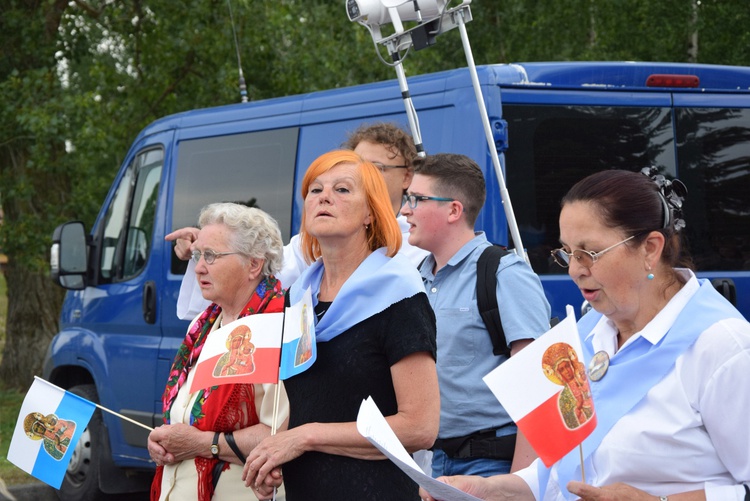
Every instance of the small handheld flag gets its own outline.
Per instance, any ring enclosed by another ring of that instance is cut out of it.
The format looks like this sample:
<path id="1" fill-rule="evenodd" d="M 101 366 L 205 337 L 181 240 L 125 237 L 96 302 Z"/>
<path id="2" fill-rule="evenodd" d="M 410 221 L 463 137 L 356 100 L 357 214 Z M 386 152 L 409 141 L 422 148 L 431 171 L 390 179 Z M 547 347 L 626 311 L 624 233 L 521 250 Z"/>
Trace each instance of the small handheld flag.
<path id="1" fill-rule="evenodd" d="M 274 383 L 278 382 L 278 372 L 281 347 L 281 336 L 284 313 L 266 313 L 243 317 L 211 333 L 206 340 L 195 368 L 195 375 L 190 389 L 190 393 L 216 385 L 233 383 L 251 384 Z"/>
<path id="2" fill-rule="evenodd" d="M 597 422 L 593 401 L 582 354 L 581 344 L 572 307 L 567 305 L 567 317 L 553 328 L 483 378 L 486 383 L 526 437 L 545 465 L 549 467 L 577 446 L 594 431 Z"/>
<path id="3" fill-rule="evenodd" d="M 23 401 L 8 453 L 8 460 L 16 466 L 53 487 L 59 489 L 62 483 L 76 444 L 91 418 L 96 408 L 95 404 L 62 389 L 36 376 L 34 381 Z"/>
<path id="4" fill-rule="evenodd" d="M 312 297 L 309 287 L 303 294 L 302 300 L 286 309 L 286 317 L 284 325 L 283 343 L 279 378 L 283 380 L 287 379 L 306 370 L 315 362 L 317 355 L 314 320 L 314 312 L 312 304 Z"/>

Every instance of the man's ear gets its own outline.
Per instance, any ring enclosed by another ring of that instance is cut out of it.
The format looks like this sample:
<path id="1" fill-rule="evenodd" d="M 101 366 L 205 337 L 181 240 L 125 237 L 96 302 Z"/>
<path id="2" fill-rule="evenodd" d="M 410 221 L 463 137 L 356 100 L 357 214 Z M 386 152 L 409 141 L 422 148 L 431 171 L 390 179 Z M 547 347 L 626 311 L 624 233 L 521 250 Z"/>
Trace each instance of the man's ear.
<path id="1" fill-rule="evenodd" d="M 451 223 L 458 221 L 463 218 L 464 210 L 463 205 L 459 200 L 455 200 L 447 203 L 451 204 L 450 205 L 450 209 L 448 217 L 448 221 Z"/>
<path id="2" fill-rule="evenodd" d="M 403 170 L 405 171 L 404 177 L 402 183 L 402 188 L 405 192 L 406 191 L 411 183 L 414 176 L 414 171 L 413 167 L 410 166 Z"/>

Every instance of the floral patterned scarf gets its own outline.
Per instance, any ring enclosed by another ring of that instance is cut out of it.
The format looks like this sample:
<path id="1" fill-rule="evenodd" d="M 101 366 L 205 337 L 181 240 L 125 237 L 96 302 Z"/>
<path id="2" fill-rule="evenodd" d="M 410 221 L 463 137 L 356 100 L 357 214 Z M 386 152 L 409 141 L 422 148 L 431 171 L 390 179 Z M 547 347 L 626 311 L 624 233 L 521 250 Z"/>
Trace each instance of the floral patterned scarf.
<path id="1" fill-rule="evenodd" d="M 200 390 L 190 411 L 190 424 L 204 431 L 218 431 L 227 432 L 241 429 L 259 423 L 255 405 L 255 394 L 253 385 L 241 384 L 225 384 Z M 180 389 L 185 383 L 192 367 L 197 362 L 205 342 L 221 311 L 221 307 L 213 303 L 198 317 L 189 330 L 174 359 L 162 399 L 165 425 L 170 423 L 170 411 Z M 272 276 L 261 281 L 240 315 L 242 317 L 259 313 L 282 312 L 284 305 L 284 293 L 278 280 Z M 209 501 L 213 494 L 214 487 L 211 481 L 211 473 L 218 460 L 211 458 L 196 457 L 195 462 L 198 475 L 198 501 Z M 161 488 L 163 466 L 158 466 L 151 490 L 151 500 L 158 500 Z"/>

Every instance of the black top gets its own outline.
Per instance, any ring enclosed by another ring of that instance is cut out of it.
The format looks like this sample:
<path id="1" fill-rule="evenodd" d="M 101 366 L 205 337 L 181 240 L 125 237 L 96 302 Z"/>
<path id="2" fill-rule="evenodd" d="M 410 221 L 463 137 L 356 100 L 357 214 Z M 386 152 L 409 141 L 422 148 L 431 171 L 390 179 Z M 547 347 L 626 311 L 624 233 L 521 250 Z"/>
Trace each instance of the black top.
<path id="1" fill-rule="evenodd" d="M 385 310 L 363 321 L 331 340 L 317 345 L 317 360 L 308 370 L 286 380 L 285 385 L 290 403 L 289 429 L 311 422 L 355 422 L 362 400 L 371 396 L 385 417 L 397 413 L 397 403 L 390 371 L 391 366 L 410 354 L 425 351 L 436 357 L 436 326 L 434 314 L 424 292 L 391 305 Z M 287 501 L 299 501 L 369 499 L 386 501 L 393 500 L 419 500 L 418 486 L 389 460 L 365 460 L 316 452 L 308 452 L 283 466 Z"/>

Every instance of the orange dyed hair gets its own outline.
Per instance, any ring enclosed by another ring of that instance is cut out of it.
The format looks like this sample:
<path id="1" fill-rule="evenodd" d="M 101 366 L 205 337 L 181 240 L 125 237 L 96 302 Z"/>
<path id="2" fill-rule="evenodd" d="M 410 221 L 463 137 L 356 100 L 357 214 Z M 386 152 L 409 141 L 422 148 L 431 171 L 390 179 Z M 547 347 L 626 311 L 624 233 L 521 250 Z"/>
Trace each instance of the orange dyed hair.
<path id="1" fill-rule="evenodd" d="M 314 180 L 337 165 L 347 163 L 357 165 L 360 185 L 364 190 L 371 217 L 371 223 L 366 231 L 369 249 L 373 251 L 381 247 L 387 247 L 386 256 L 393 257 L 400 249 L 402 236 L 391 205 L 389 196 L 385 182 L 379 170 L 371 163 L 362 159 L 358 154 L 348 150 L 333 150 L 322 155 L 312 162 L 306 172 L 302 182 L 301 193 L 304 200 L 307 196 L 309 188 Z M 321 256 L 319 241 L 308 233 L 305 226 L 305 210 L 303 205 L 302 221 L 300 229 L 301 248 L 306 260 L 310 263 Z"/>

